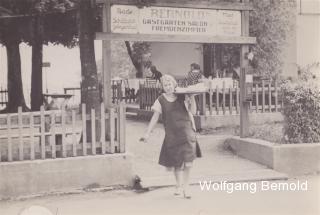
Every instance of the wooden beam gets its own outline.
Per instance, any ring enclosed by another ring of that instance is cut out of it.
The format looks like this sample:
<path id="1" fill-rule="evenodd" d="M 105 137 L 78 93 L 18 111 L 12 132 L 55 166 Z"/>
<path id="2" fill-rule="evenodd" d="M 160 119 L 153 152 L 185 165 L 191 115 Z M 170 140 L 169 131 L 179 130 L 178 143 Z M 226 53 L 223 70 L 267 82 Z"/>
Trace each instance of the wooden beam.
<path id="1" fill-rule="evenodd" d="M 242 36 L 231 37 L 229 36 L 205 36 L 183 35 L 168 35 L 146 34 L 127 34 L 111 33 L 97 32 L 95 40 L 104 40 L 109 41 L 113 40 L 128 41 L 135 41 L 158 42 L 164 42 L 187 43 L 209 43 L 232 44 L 256 44 L 256 37 Z"/>
<path id="2" fill-rule="evenodd" d="M 105 108 L 109 108 L 112 104 L 111 85 L 111 42 L 109 41 L 102 41 L 102 59 L 103 59 L 102 63 L 103 73 L 102 71 L 103 79 L 103 96 L 104 106 Z M 110 9 L 110 4 L 106 4 L 109 2 L 107 0 L 105 5 L 104 3 L 102 14 L 103 19 L 102 20 L 102 28 L 104 32 L 111 32 L 110 22 L 111 18 Z"/>
<path id="3" fill-rule="evenodd" d="M 185 0 L 174 1 L 170 0 L 162 0 L 160 1 L 155 2 L 151 2 L 147 5 L 149 6 L 162 7 L 173 7 L 186 8 L 203 9 L 207 9 L 228 10 L 241 10 L 239 11 L 246 10 L 253 10 L 253 6 L 251 3 L 229 2 L 213 2 L 202 0 L 195 1 Z M 112 4 L 123 5 L 137 5 L 137 1 L 135 0 L 110 0 L 111 6 Z M 97 5 L 98 4 L 102 4 L 106 3 L 106 0 L 96 0 Z"/>
<path id="4" fill-rule="evenodd" d="M 249 117 L 249 113 L 250 103 L 246 101 L 245 100 L 245 95 L 246 79 L 245 81 L 246 72 L 248 69 L 248 65 L 249 63 L 247 58 L 246 57 L 249 51 L 249 47 L 246 43 L 245 45 L 241 45 L 240 56 L 240 65 L 241 69 L 240 74 L 240 137 L 243 138 L 247 137 L 249 134 L 249 128 L 250 124 Z M 241 17 L 241 21 L 242 25 L 241 28 L 242 36 L 248 36 L 249 34 L 249 12 L 247 11 L 242 11 Z M 242 2 L 247 2 L 250 0 L 242 0 Z"/>

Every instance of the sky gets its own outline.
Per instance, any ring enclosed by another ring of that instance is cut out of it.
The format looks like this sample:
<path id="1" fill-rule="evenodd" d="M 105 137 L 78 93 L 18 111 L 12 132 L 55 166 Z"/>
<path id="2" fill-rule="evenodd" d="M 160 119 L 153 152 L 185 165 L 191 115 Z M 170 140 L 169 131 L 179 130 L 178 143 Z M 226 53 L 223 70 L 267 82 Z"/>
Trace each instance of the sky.
<path id="1" fill-rule="evenodd" d="M 51 44 L 47 46 L 44 46 L 43 53 L 43 62 L 50 62 L 50 67 L 43 67 L 43 89 L 45 93 L 47 88 L 49 93 L 62 93 L 64 87 L 80 87 L 81 73 L 80 56 L 79 47 L 77 47 L 70 49 L 64 47 L 60 45 L 53 45 Z M 25 44 L 20 44 L 21 63 L 22 75 L 25 98 L 28 104 L 31 86 L 31 47 Z M 6 88 L 7 84 L 7 59 L 5 47 L 0 46 L 0 88 Z M 95 52 L 97 61 L 101 59 L 102 57 L 101 41 L 95 41 Z"/>

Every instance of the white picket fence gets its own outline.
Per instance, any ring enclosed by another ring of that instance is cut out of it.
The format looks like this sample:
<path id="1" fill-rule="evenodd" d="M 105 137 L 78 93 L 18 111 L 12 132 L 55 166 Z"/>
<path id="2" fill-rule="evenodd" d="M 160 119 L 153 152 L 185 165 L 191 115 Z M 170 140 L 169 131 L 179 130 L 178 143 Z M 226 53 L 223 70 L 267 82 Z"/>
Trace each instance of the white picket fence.
<path id="1" fill-rule="evenodd" d="M 19 108 L 18 113 L 4 114 L 0 114 L 0 162 L 7 162 L 27 160 L 61 158 L 111 153 L 121 153 L 125 152 L 125 108 L 123 104 L 110 108 L 106 112 L 102 103 L 99 112 L 91 108 L 90 114 L 86 114 L 86 105 L 82 103 L 80 111 L 70 110 L 57 110 L 45 111 L 43 105 L 40 111 L 36 112 L 24 112 Z"/>

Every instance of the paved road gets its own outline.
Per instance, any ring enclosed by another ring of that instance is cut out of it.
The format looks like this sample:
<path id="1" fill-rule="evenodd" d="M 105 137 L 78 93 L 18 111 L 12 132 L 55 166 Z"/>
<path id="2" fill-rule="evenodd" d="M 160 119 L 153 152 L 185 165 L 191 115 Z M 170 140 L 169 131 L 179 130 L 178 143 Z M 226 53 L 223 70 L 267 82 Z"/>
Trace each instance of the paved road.
<path id="1" fill-rule="evenodd" d="M 139 194 L 132 191 L 124 190 L 120 190 L 105 192 L 92 192 L 80 194 L 57 196 L 52 196 L 25 200 L 0 202 L 0 214 L 5 215 L 16 215 L 24 209 L 34 205 L 39 205 L 48 208 L 53 214 L 64 215 L 101 215 L 110 214 L 115 215 L 119 214 L 142 215 L 146 214 L 150 215 L 154 214 L 195 215 L 208 215 L 214 214 L 223 215 L 227 214 L 242 215 L 315 215 L 320 214 L 320 199 L 319 195 L 320 187 L 320 176 L 315 177 L 302 178 L 285 181 L 277 181 L 277 183 L 293 183 L 297 184 L 299 179 L 300 183 L 308 182 L 308 191 L 261 191 L 260 182 L 257 182 L 257 190 L 253 193 L 247 190 L 235 191 L 229 194 L 226 190 L 218 190 L 202 191 L 198 185 L 192 185 L 191 190 L 193 195 L 192 199 L 185 199 L 172 195 L 173 191 L 172 187 L 161 188 Z"/>

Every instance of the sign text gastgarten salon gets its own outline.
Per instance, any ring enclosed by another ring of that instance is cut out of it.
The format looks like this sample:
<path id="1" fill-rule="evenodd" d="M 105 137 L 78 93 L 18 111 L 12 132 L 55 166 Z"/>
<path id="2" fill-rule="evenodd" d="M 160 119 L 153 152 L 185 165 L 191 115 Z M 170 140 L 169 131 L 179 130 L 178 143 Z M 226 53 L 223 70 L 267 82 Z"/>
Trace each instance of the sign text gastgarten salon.
<path id="1" fill-rule="evenodd" d="M 152 34 L 161 34 L 184 35 L 229 36 L 241 36 L 241 14 L 239 11 L 223 10 L 196 9 L 184 8 L 162 7 L 153 7 L 137 8 L 136 6 L 120 5 L 111 5 L 111 33 Z"/>

